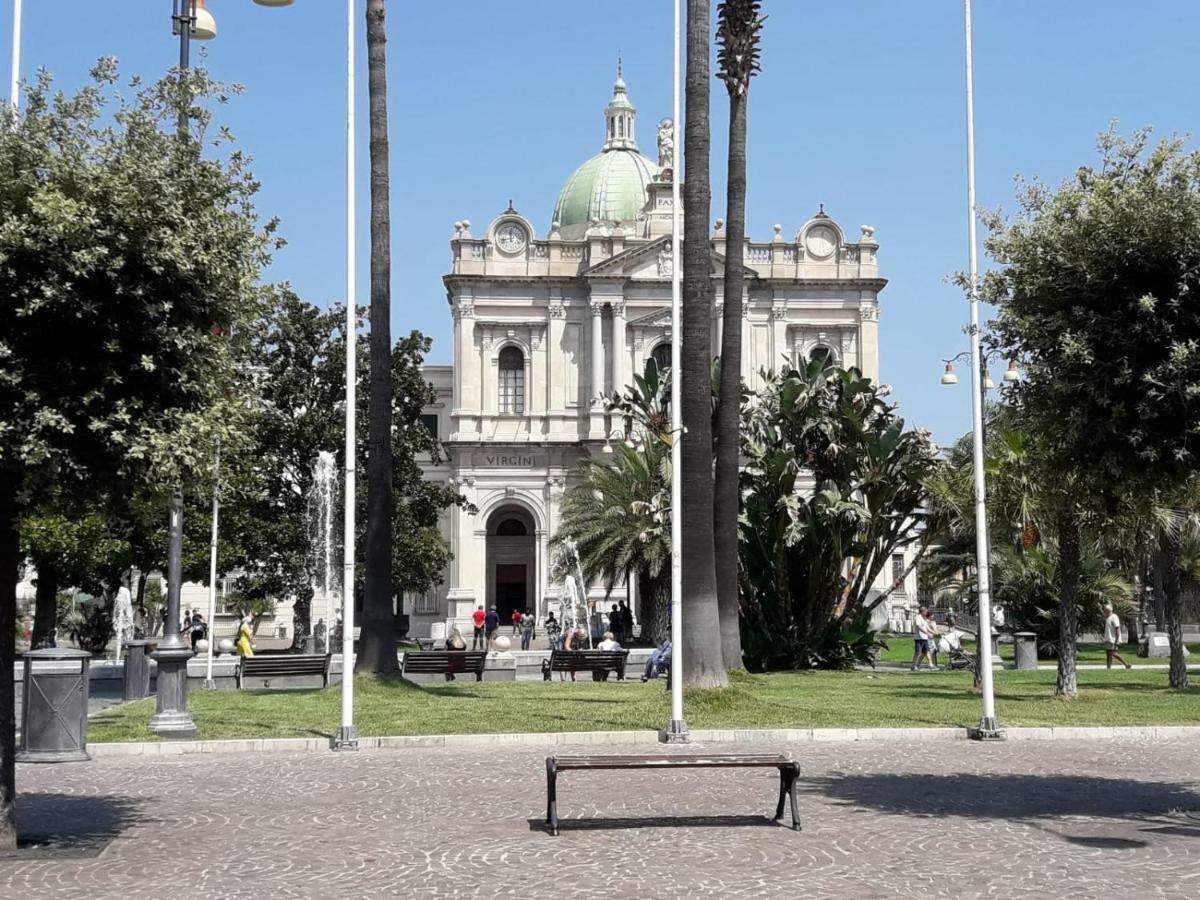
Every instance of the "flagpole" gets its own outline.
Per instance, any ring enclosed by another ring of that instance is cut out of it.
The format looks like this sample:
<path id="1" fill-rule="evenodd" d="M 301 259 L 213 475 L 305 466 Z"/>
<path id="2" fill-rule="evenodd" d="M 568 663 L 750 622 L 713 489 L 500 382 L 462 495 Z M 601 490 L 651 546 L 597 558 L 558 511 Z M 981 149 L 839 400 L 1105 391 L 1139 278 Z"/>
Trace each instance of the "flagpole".
<path id="1" fill-rule="evenodd" d="M 19 92 L 22 18 L 22 0 L 13 0 L 13 21 L 10 88 L 10 104 L 15 113 L 19 108 L 20 100 Z"/>
<path id="2" fill-rule="evenodd" d="M 355 192 L 355 0 L 347 0 L 347 106 L 346 129 L 346 315 L 345 425 L 344 552 L 342 587 L 343 614 L 342 629 L 341 723 L 334 740 L 334 750 L 358 749 L 358 735 L 354 720 L 354 634 L 355 559 L 356 393 L 357 364 L 356 359 L 357 322 L 355 264 L 356 253 Z"/>
<path id="3" fill-rule="evenodd" d="M 672 367 L 670 381 L 671 401 L 671 638 L 672 648 L 670 669 L 671 687 L 671 719 L 662 736 L 667 743 L 683 743 L 688 741 L 688 732 L 683 709 L 682 622 L 681 606 L 682 590 L 682 536 L 681 444 L 683 433 L 681 407 L 681 280 L 682 274 L 680 228 L 681 199 L 680 194 L 680 165 L 682 148 L 679 141 L 681 116 L 681 52 L 681 0 L 674 0 L 672 130 L 674 157 L 672 161 L 672 200 L 671 349 Z"/>
<path id="4" fill-rule="evenodd" d="M 973 479 L 974 483 L 976 536 L 978 613 L 978 644 L 982 713 L 979 725 L 969 732 L 971 737 L 982 740 L 1004 739 L 995 711 L 992 656 L 990 594 L 990 565 L 988 545 L 984 456 L 982 379 L 983 367 L 979 319 L 979 307 L 976 220 L 972 12 L 971 0 L 964 0 L 965 35 L 968 223 L 969 259 L 970 338 L 972 358 Z"/>

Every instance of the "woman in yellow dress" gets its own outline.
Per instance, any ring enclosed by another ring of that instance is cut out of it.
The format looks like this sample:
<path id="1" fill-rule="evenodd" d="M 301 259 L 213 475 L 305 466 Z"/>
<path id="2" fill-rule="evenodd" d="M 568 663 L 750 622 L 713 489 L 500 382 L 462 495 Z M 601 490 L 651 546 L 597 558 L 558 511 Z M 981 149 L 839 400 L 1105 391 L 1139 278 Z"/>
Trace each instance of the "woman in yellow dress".
<path id="1" fill-rule="evenodd" d="M 254 652 L 251 643 L 251 628 L 253 617 L 248 614 L 241 622 L 239 626 L 236 647 L 237 652 L 240 656 L 247 657 L 253 656 Z"/>

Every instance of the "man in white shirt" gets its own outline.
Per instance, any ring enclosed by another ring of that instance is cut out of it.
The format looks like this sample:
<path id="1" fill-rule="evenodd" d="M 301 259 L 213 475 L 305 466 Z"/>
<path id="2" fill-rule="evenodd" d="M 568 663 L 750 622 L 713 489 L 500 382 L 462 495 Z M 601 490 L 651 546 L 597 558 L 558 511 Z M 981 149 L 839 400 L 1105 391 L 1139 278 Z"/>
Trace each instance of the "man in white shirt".
<path id="1" fill-rule="evenodd" d="M 935 627 L 928 617 L 928 609 L 922 605 L 914 619 L 913 629 L 914 643 L 914 654 L 912 666 L 913 671 L 918 669 L 923 659 L 928 660 L 930 669 L 935 668 L 932 657 L 934 631 Z"/>
<path id="2" fill-rule="evenodd" d="M 1111 669 L 1114 658 L 1124 665 L 1126 669 L 1130 669 L 1131 665 L 1125 661 L 1117 649 L 1120 641 L 1121 627 L 1120 619 L 1115 613 L 1112 605 L 1105 605 L 1104 610 L 1105 615 L 1104 630 L 1104 637 L 1106 657 L 1106 668 Z"/>

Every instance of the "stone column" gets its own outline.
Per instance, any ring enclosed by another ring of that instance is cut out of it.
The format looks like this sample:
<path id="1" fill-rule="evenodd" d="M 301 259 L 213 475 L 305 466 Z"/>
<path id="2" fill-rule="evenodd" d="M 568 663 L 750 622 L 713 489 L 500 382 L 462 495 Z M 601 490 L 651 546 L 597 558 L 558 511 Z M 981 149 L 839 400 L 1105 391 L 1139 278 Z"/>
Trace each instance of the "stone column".
<path id="1" fill-rule="evenodd" d="M 479 393 L 477 383 L 472 380 L 471 375 L 475 325 L 473 305 L 466 299 L 460 299 L 454 310 L 455 334 L 452 410 L 451 414 L 455 421 L 451 432 L 472 432 L 476 430 L 475 423 L 470 417 L 479 412 Z"/>
<path id="2" fill-rule="evenodd" d="M 785 301 L 775 301 L 772 306 L 771 313 L 771 357 L 768 367 L 771 371 L 780 372 L 785 366 L 785 360 L 789 354 L 787 339 L 787 306 Z"/>
<path id="3" fill-rule="evenodd" d="M 859 365 L 863 374 L 872 379 L 877 384 L 879 380 L 878 319 L 879 309 L 874 300 L 863 301 L 859 308 L 860 326 L 860 339 L 858 343 L 858 351 Z"/>
<path id="4" fill-rule="evenodd" d="M 602 329 L 603 302 L 593 300 L 589 304 L 591 327 L 589 405 L 591 410 L 590 439 L 603 439 L 603 408 L 600 402 L 600 396 L 604 390 L 604 359 Z"/>
<path id="5" fill-rule="evenodd" d="M 623 391 L 629 382 L 628 363 L 626 352 L 626 332 L 625 305 L 624 301 L 611 303 L 613 314 L 613 342 L 612 383 L 614 391 L 618 392 Z"/>

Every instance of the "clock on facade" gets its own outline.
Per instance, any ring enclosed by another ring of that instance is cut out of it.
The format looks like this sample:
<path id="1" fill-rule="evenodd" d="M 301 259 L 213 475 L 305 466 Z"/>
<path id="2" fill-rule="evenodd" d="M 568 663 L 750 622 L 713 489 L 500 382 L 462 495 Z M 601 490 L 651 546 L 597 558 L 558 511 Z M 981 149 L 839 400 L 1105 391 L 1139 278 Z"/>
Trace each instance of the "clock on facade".
<path id="1" fill-rule="evenodd" d="M 527 241 L 526 231 L 520 224 L 510 222 L 501 225 L 496 232 L 496 244 L 502 252 L 509 254 L 515 254 L 524 249 Z"/>
<path id="2" fill-rule="evenodd" d="M 837 240 L 836 234 L 830 227 L 819 225 L 808 230 L 805 240 L 805 246 L 809 254 L 814 257 L 820 259 L 829 257 L 836 250 Z"/>

